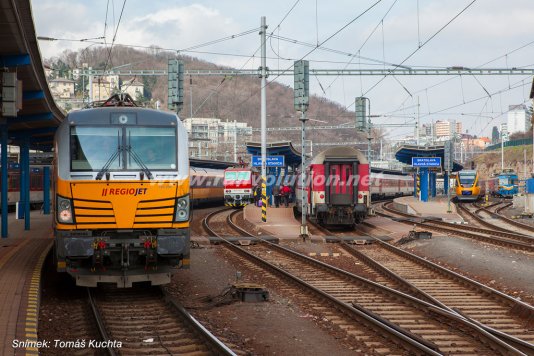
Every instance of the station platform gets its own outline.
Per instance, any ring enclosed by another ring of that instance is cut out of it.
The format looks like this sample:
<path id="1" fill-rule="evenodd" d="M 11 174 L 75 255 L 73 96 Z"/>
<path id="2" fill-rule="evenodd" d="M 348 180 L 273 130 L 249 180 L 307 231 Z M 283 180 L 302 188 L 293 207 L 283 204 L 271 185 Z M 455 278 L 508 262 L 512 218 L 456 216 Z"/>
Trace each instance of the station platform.
<path id="1" fill-rule="evenodd" d="M 262 222 L 261 217 L 261 208 L 251 204 L 244 206 L 243 212 L 243 216 L 245 220 L 255 225 L 268 233 L 283 239 L 294 238 L 300 236 L 300 225 L 294 217 L 292 207 L 287 208 L 283 207 L 278 208 L 269 206 L 267 209 L 267 222 Z"/>
<path id="2" fill-rule="evenodd" d="M 420 201 L 413 197 L 403 197 L 395 198 L 393 202 L 394 208 L 403 212 L 424 217 L 431 217 L 440 218 L 447 222 L 462 224 L 464 221 L 461 216 L 457 213 L 456 206 L 451 202 L 450 206 L 451 210 L 451 214 L 447 212 L 448 208 L 448 198 L 443 196 L 441 197 L 436 197 L 427 202 Z"/>
<path id="3" fill-rule="evenodd" d="M 262 222 L 261 217 L 261 208 L 255 206 L 251 204 L 244 207 L 243 212 L 244 219 L 270 234 L 284 241 L 301 241 L 300 234 L 300 221 L 294 218 L 292 205 L 288 208 L 282 207 L 277 208 L 270 206 L 267 212 L 267 222 Z M 323 242 L 325 240 L 321 237 L 311 235 L 311 240 Z"/>
<path id="4" fill-rule="evenodd" d="M 9 214 L 8 220 L 10 237 L 0 239 L 0 341 L 0 355 L 30 354 L 38 355 L 38 350 L 34 348 L 12 349 L 12 342 L 15 338 L 21 341 L 37 341 L 38 310 L 40 291 L 40 281 L 41 269 L 45 258 L 53 243 L 52 225 L 51 221 L 52 215 L 42 215 L 40 211 L 31 211 L 31 230 L 24 231 L 24 220 L 15 220 L 15 213 Z"/>

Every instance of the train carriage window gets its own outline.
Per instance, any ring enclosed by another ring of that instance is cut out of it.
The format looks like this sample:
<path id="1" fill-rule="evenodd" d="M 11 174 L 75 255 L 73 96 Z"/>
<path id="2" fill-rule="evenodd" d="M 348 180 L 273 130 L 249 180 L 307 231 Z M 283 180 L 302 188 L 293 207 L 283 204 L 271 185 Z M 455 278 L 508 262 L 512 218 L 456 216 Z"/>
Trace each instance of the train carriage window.
<path id="1" fill-rule="evenodd" d="M 9 172 L 11 173 L 8 176 L 8 190 L 11 191 L 16 191 L 20 190 L 20 173 L 16 172 L 18 173 Z"/>
<path id="2" fill-rule="evenodd" d="M 136 154 L 142 163 L 146 165 L 151 170 L 175 170 L 177 167 L 177 146 L 176 129 L 173 127 L 126 127 L 126 134 L 127 140 L 132 152 L 128 153 L 128 169 L 133 170 L 141 168 L 132 155 Z"/>
<path id="3" fill-rule="evenodd" d="M 30 190 L 42 190 L 43 176 L 42 174 L 31 174 L 30 177 Z"/>

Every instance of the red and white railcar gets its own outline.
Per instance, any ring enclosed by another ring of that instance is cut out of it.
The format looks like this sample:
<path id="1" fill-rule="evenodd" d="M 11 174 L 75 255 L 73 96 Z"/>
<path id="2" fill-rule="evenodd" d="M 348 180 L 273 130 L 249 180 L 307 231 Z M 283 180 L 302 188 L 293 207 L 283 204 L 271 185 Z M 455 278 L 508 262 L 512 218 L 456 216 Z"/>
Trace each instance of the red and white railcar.
<path id="1" fill-rule="evenodd" d="M 369 178 L 369 164 L 364 154 L 356 148 L 348 147 L 335 147 L 324 151 L 314 157 L 310 162 L 307 174 L 305 192 L 308 199 L 306 214 L 316 219 L 318 223 L 326 225 L 345 225 L 352 226 L 362 222 L 367 215 L 370 205 Z M 299 177 L 297 181 L 295 215 L 302 212 L 302 192 Z"/>
<path id="2" fill-rule="evenodd" d="M 225 170 L 224 175 L 224 196 L 225 206 L 233 206 L 235 207 L 244 206 L 248 204 L 253 203 L 254 199 L 253 191 L 254 185 L 254 178 L 255 176 L 251 169 L 243 168 L 230 168 Z"/>
<path id="3" fill-rule="evenodd" d="M 371 182 L 370 189 L 372 200 L 398 197 L 403 196 L 413 195 L 414 189 L 414 179 L 412 175 L 408 175 L 401 172 L 392 170 L 375 168 L 371 168 Z"/>

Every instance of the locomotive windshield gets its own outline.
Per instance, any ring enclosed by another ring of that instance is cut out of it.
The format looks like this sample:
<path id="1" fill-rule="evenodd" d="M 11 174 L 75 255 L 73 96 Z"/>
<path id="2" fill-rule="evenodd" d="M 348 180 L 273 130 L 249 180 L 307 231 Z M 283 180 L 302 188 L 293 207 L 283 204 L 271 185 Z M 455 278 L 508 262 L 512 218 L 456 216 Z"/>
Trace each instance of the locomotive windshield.
<path id="1" fill-rule="evenodd" d="M 71 171 L 100 171 L 107 166 L 107 170 L 132 170 L 137 171 L 143 169 L 142 165 L 151 170 L 175 170 L 177 166 L 177 148 L 176 129 L 172 127 L 143 127 L 133 126 L 111 127 L 85 127 L 80 126 L 71 128 L 71 142 L 70 146 L 71 166 Z"/>
<path id="2" fill-rule="evenodd" d="M 473 186 L 476 176 L 476 174 L 474 173 L 460 173 L 459 177 L 461 185 L 464 187 L 469 188 Z"/>
<path id="3" fill-rule="evenodd" d="M 250 180 L 251 176 L 251 172 L 249 171 L 228 171 L 226 172 L 225 173 L 225 180 L 233 180 L 246 181 Z"/>

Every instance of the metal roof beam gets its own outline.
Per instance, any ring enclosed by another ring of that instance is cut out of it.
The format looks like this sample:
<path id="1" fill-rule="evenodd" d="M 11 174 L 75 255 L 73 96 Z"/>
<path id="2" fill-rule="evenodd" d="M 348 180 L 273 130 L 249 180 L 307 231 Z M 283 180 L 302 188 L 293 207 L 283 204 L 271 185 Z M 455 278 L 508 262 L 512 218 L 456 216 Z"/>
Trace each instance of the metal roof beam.
<path id="1" fill-rule="evenodd" d="M 44 99 L 45 97 L 44 91 L 40 90 L 37 90 L 33 91 L 24 91 L 23 94 L 23 99 L 24 101 L 33 100 Z"/>
<path id="2" fill-rule="evenodd" d="M 30 65 L 31 62 L 30 57 L 28 54 L 21 54 L 19 55 L 10 55 L 0 56 L 0 66 L 3 67 L 15 67 L 19 66 Z"/>
<path id="3" fill-rule="evenodd" d="M 14 132 L 9 132 L 10 139 L 11 138 L 21 138 L 25 136 L 42 135 L 49 134 L 53 134 L 57 131 L 57 127 L 44 127 L 46 128 L 29 129 L 21 130 Z"/>
<path id="4" fill-rule="evenodd" d="M 16 124 L 33 122 L 42 121 L 47 121 L 52 120 L 54 119 L 54 115 L 50 112 L 45 112 L 47 113 L 43 113 L 28 115 L 20 115 L 13 119 L 8 121 L 9 126 L 10 125 L 16 125 Z"/>

